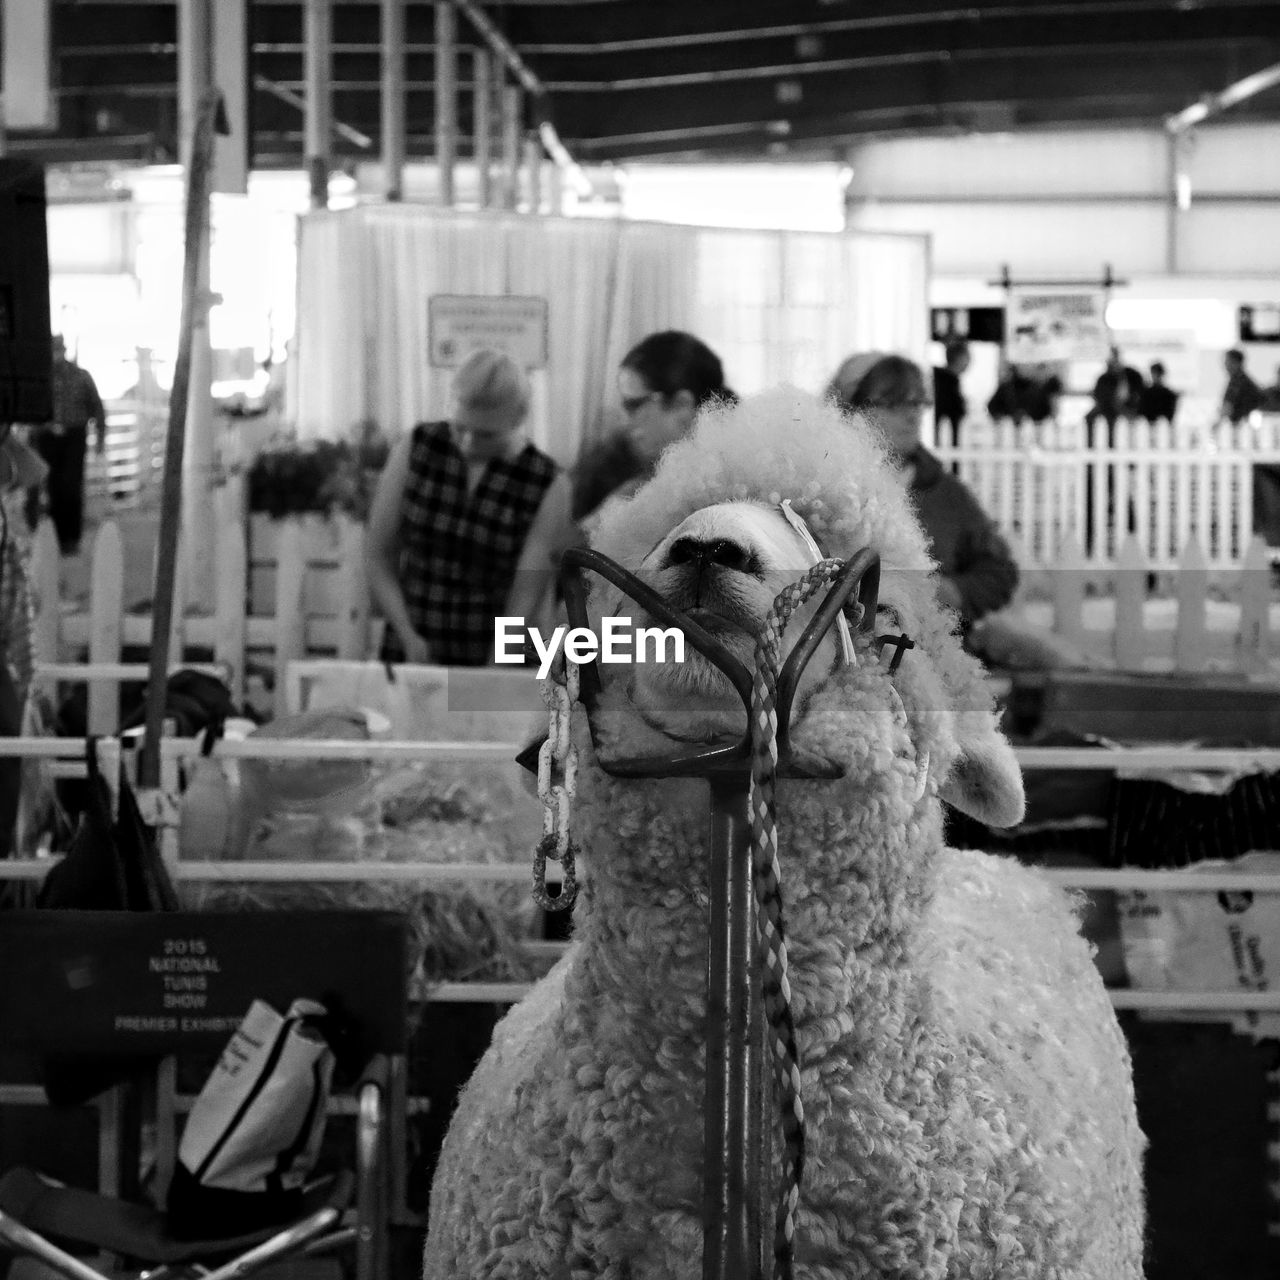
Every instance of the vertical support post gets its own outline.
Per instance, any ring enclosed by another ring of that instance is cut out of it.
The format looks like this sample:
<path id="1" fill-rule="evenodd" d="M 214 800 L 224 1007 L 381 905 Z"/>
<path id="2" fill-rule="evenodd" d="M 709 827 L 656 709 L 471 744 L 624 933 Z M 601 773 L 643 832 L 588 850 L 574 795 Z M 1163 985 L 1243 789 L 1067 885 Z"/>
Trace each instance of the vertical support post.
<path id="1" fill-rule="evenodd" d="M 477 175 L 478 202 L 482 208 L 489 208 L 492 202 L 492 134 L 493 130 L 492 91 L 490 72 L 490 54 L 482 46 L 473 51 L 473 157 Z"/>
<path id="2" fill-rule="evenodd" d="M 541 143 L 536 133 L 526 132 L 523 142 L 523 154 L 528 210 L 531 214 L 538 214 L 542 211 L 543 185 L 543 152 Z"/>
<path id="3" fill-rule="evenodd" d="M 710 777 L 711 820 L 709 874 L 706 1067 L 704 1114 L 703 1220 L 704 1227 L 703 1280 L 762 1280 L 764 1247 L 761 1214 L 762 1106 L 752 1086 L 762 1083 L 760 1028 L 754 1018 L 760 1006 L 754 997 L 755 927 L 751 873 L 747 772 Z"/>
<path id="4" fill-rule="evenodd" d="M 204 312 L 198 286 L 200 261 L 207 258 L 208 187 L 212 157 L 217 95 L 209 89 L 201 100 L 191 143 L 187 179 L 182 306 L 163 469 L 148 682 L 145 711 L 146 734 L 139 781 L 146 789 L 158 788 L 160 777 L 160 742 L 168 669 L 169 635 L 173 617 L 184 478 L 188 476 L 186 446 L 188 409 L 197 391 L 192 379 L 192 352 L 200 315 Z M 211 544 L 207 527 L 196 529 L 196 536 Z M 207 404 L 208 381 L 202 389 Z M 212 510 L 212 491 L 207 492 Z"/>
<path id="5" fill-rule="evenodd" d="M 405 0 L 381 0 L 381 58 L 382 74 L 381 97 L 383 193 L 388 202 L 400 201 L 403 193 L 403 176 L 406 154 L 405 48 Z"/>
<path id="6" fill-rule="evenodd" d="M 310 179 L 310 201 L 312 209 L 326 208 L 328 201 L 329 152 L 332 130 L 332 0 L 306 0 L 305 15 L 304 56 L 305 105 L 304 120 L 306 163 Z"/>
<path id="7" fill-rule="evenodd" d="M 504 85 L 501 94 L 501 140 L 502 150 L 501 163 L 502 173 L 501 206 L 509 210 L 517 207 L 520 155 L 520 123 L 523 106 L 522 90 L 516 85 Z"/>
<path id="8" fill-rule="evenodd" d="M 249 67 L 248 0 L 218 0 L 212 23 L 213 54 L 212 59 L 213 80 L 221 95 L 227 133 L 215 139 L 214 164 L 210 190 L 217 192 L 246 194 L 251 149 L 249 137 Z"/>
<path id="9" fill-rule="evenodd" d="M 549 213 L 553 216 L 564 214 L 565 190 L 563 173 L 559 164 L 551 164 L 546 170 L 548 181 L 547 208 Z"/>
<path id="10" fill-rule="evenodd" d="M 195 267 L 195 293 L 192 303 L 191 354 L 181 484 L 180 524 L 185 544 L 192 549 L 191 584 L 198 598 L 204 598 L 214 582 L 213 546 L 207 532 L 213 527 L 213 478 L 215 467 L 215 428 L 211 388 L 213 363 L 208 313 L 212 304 L 210 210 L 207 193 L 195 211 L 199 221 Z M 179 125 L 184 184 L 189 191 L 193 166 L 193 143 L 200 103 L 212 84 L 213 54 L 213 0 L 179 0 Z"/>
<path id="11" fill-rule="evenodd" d="M 435 0 L 435 33 L 436 55 L 435 84 L 435 139 L 441 204 L 448 208 L 455 203 L 454 176 L 457 146 L 457 84 L 456 13 L 452 0 Z"/>

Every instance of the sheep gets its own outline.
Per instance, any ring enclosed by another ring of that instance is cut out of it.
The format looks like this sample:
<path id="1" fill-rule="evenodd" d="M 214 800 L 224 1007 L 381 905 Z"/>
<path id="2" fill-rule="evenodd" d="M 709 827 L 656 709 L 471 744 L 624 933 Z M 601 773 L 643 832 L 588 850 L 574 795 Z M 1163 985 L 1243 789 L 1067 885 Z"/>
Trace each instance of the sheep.
<path id="1" fill-rule="evenodd" d="M 1139 1280 L 1143 1245 L 1142 1151 L 1126 1047 L 1067 894 L 1014 862 L 944 847 L 942 800 L 992 825 L 1013 825 L 1023 814 L 1022 781 L 977 664 L 962 648 L 934 593 L 924 537 L 873 429 L 792 388 L 705 411 L 691 435 L 668 450 L 648 485 L 603 511 L 594 546 L 651 581 L 746 658 L 779 578 L 792 581 L 812 561 L 776 506 L 789 498 L 825 555 L 844 558 L 869 545 L 883 557 L 878 633 L 905 631 L 916 642 L 894 674 L 863 637 L 850 664 L 831 637 L 815 655 L 795 707 L 793 741 L 842 763 L 841 781 L 782 781 L 777 792 L 780 859 L 807 1132 L 807 1161 L 799 1208 L 795 1275 L 803 1280 L 864 1277 Z M 456 1108 L 433 1182 L 424 1277 L 528 1277 L 690 1280 L 700 1274 L 705 982 L 707 791 L 700 779 L 625 781 L 600 770 L 581 710 L 572 730 L 582 756 L 573 824 L 589 865 L 570 951 L 502 1022 Z M 680 664 L 603 668 L 608 681 L 598 717 L 601 741 L 641 755 L 744 729 L 745 713 L 723 679 L 695 655 Z M 738 547 L 694 586 L 688 559 L 672 553 L 681 537 Z M 595 614 L 640 611 L 598 583 L 590 599 Z"/>

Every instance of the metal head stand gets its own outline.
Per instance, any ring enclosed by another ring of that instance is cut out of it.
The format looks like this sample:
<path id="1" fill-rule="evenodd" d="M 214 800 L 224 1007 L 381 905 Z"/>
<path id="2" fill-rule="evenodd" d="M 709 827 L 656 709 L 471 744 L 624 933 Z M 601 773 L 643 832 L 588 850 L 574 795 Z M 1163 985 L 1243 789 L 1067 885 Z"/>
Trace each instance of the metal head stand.
<path id="1" fill-rule="evenodd" d="M 608 757 L 596 736 L 595 712 L 603 686 L 595 662 L 581 667 L 581 692 L 599 765 L 608 775 L 637 778 L 706 777 L 710 786 L 710 833 L 703 1204 L 703 1280 L 764 1280 L 769 1274 L 770 1243 L 765 1225 L 772 1222 L 772 1111 L 755 944 L 756 927 L 750 851 L 749 799 L 752 743 L 749 729 L 739 741 L 661 757 Z M 879 555 L 865 548 L 844 564 L 779 674 L 776 693 L 778 777 L 835 779 L 844 773 L 834 761 L 795 748 L 790 740 L 790 713 L 800 679 L 812 655 L 856 590 L 860 607 L 858 630 L 869 631 L 874 627 L 880 571 Z M 600 552 L 574 548 L 564 554 L 560 577 L 571 625 L 588 627 L 586 569 L 601 575 L 665 625 L 680 627 L 691 646 L 723 672 L 740 696 L 750 724 L 753 674 L 722 644 L 690 618 L 669 606 L 652 588 Z M 520 759 L 528 767 L 528 751 Z"/>

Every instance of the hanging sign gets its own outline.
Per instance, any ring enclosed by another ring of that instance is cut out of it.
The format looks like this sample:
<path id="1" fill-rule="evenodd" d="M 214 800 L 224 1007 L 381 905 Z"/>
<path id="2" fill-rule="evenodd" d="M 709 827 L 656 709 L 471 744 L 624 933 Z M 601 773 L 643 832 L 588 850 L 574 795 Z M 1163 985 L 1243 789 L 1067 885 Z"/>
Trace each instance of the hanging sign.
<path id="1" fill-rule="evenodd" d="M 933 307 L 930 311 L 931 335 L 934 340 L 944 343 L 954 339 L 982 342 L 1003 343 L 1005 335 L 1005 310 L 1001 307 L 976 306 L 972 307 Z"/>
<path id="2" fill-rule="evenodd" d="M 548 305 L 545 298 L 528 296 L 434 295 L 428 299 L 429 362 L 433 367 L 456 368 L 477 350 L 490 349 L 506 354 L 526 369 L 544 368 L 547 362 Z"/>
<path id="3" fill-rule="evenodd" d="M 1111 342 L 1105 322 L 1105 292 L 1099 289 L 1050 290 L 1040 289 L 1013 289 L 1008 296 L 1006 332 L 1007 338 L 1006 357 L 1013 364 L 1105 359 Z"/>

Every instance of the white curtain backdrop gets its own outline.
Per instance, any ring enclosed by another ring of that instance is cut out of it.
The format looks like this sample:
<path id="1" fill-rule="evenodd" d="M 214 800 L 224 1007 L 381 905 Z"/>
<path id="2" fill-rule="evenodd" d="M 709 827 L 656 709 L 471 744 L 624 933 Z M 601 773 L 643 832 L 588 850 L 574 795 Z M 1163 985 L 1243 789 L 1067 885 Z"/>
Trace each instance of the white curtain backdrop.
<path id="1" fill-rule="evenodd" d="M 297 424 L 300 437 L 342 438 L 367 418 L 393 435 L 426 418 L 448 416 L 451 375 L 428 365 L 427 299 L 436 294 L 541 296 L 549 303 L 548 369 L 535 374 L 531 435 L 566 465 L 615 419 L 614 377 L 619 359 L 646 333 L 670 327 L 696 333 L 722 356 L 730 385 L 743 394 L 784 381 L 818 392 L 846 354 L 874 347 L 924 359 L 927 349 L 928 238 L 914 235 L 720 230 L 651 223 L 539 218 L 492 212 L 466 213 L 390 204 L 308 215 L 300 221 Z"/>

